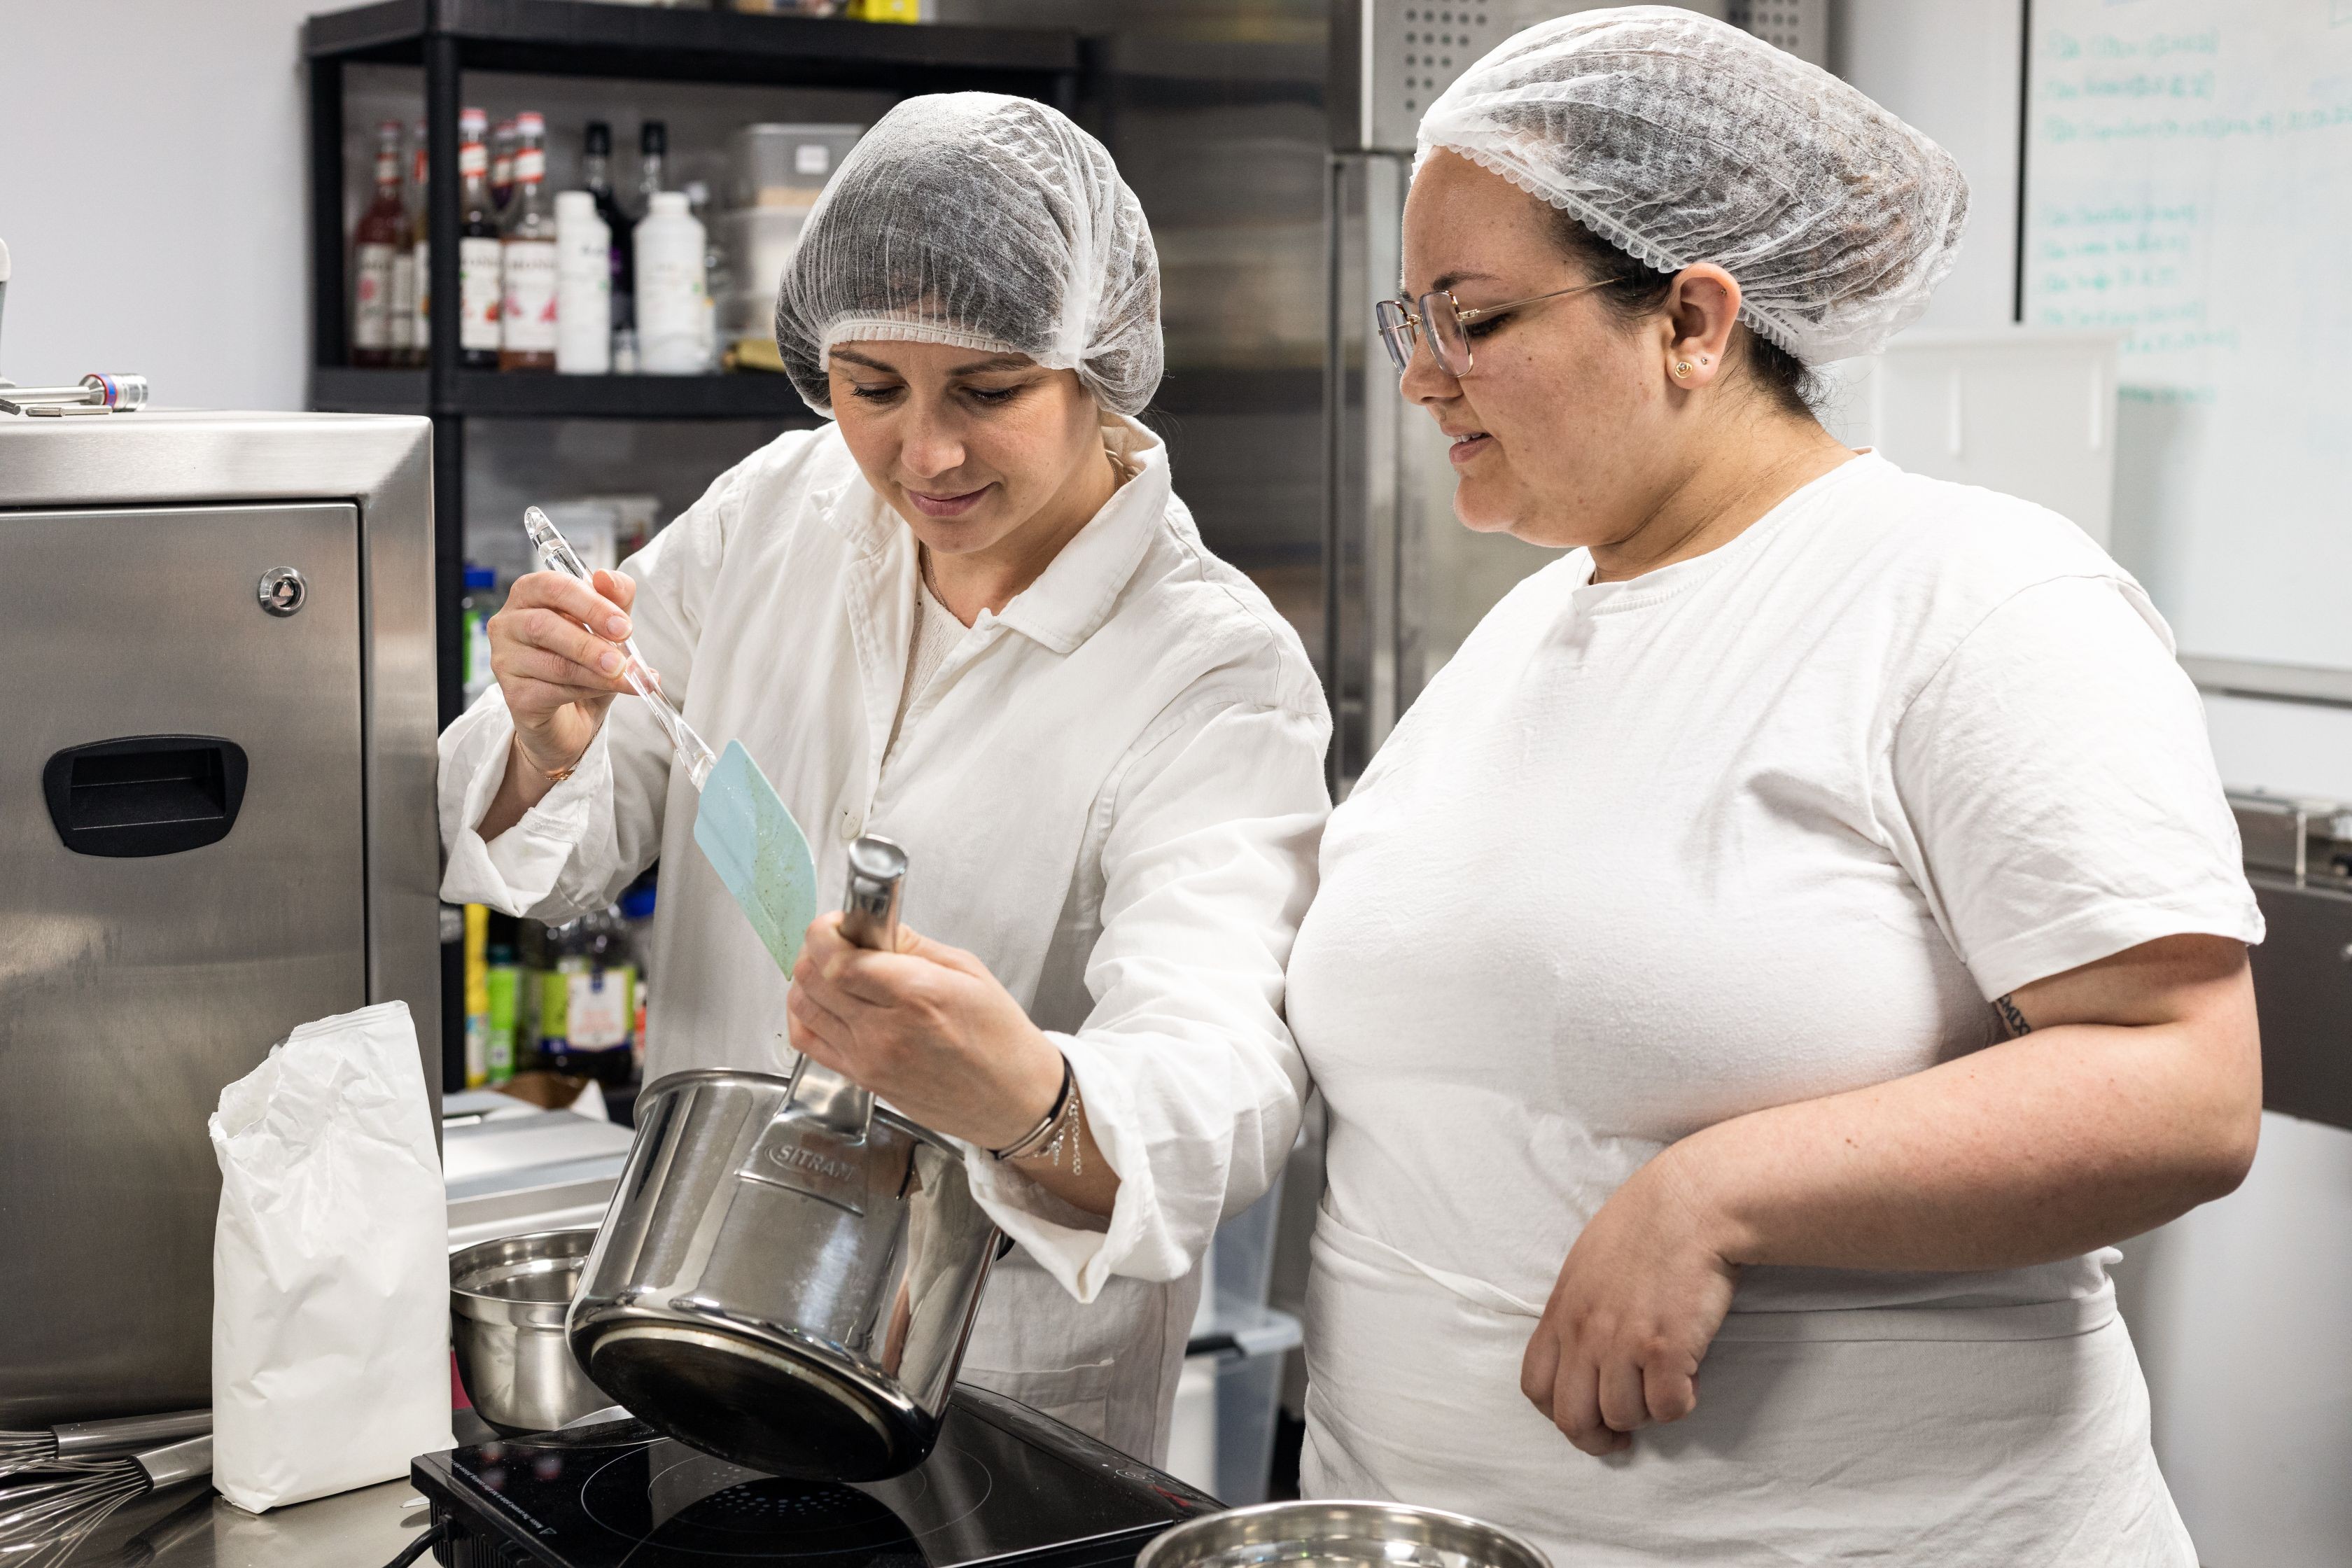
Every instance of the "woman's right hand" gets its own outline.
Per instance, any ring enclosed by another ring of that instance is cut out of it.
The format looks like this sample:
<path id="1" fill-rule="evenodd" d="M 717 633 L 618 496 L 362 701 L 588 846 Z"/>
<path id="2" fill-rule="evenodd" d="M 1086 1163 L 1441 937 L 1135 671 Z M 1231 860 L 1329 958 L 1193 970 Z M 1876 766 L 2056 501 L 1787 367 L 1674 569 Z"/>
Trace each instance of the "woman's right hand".
<path id="1" fill-rule="evenodd" d="M 541 571 L 517 578 L 503 607 L 487 625 L 492 668 L 512 720 L 520 760 L 548 776 L 576 764 L 598 731 L 614 696 L 631 689 L 622 673 L 625 656 L 618 645 L 631 631 L 628 611 L 634 604 L 635 584 L 621 573 L 598 570 L 590 586 L 560 573 Z"/>

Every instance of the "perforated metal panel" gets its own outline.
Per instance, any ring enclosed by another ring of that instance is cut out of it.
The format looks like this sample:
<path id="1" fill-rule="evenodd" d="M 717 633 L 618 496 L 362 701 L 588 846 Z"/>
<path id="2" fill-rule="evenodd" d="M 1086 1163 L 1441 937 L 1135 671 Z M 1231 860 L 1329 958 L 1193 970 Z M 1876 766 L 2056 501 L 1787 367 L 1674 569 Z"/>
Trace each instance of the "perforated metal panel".
<path id="1" fill-rule="evenodd" d="M 1827 67 L 1829 0 L 1729 0 L 1725 19 L 1811 64 Z"/>
<path id="2" fill-rule="evenodd" d="M 1335 7 L 1333 32 L 1335 54 L 1330 99 L 1336 150 L 1410 152 L 1423 111 L 1467 68 L 1505 38 L 1539 22 L 1602 6 L 1571 0 L 1345 0 Z M 1757 7 L 1823 16 L 1823 0 L 1757 0 Z M 1678 0 L 1685 9 L 1726 18 L 1728 0 Z M 1825 48 L 1825 24 L 1812 28 Z"/>

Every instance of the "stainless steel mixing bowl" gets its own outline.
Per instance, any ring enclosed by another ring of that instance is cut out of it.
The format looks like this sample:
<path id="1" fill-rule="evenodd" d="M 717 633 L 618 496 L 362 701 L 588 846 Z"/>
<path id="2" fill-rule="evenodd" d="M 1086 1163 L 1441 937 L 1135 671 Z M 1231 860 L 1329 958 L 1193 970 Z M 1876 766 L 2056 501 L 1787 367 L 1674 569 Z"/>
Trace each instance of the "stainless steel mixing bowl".
<path id="1" fill-rule="evenodd" d="M 573 1357 L 564 1331 L 565 1316 L 598 1232 L 593 1227 L 544 1232 L 475 1244 L 452 1256 L 453 1340 L 461 1380 L 477 1414 L 506 1434 L 552 1431 L 614 1404 L 593 1384 Z"/>
<path id="2" fill-rule="evenodd" d="M 1135 1568 L 1551 1568 L 1541 1551 L 1510 1531 L 1463 1515 L 1386 1502 L 1320 1500 L 1276 1502 L 1210 1515 L 1181 1523 L 1153 1540 L 1140 1553 Z"/>

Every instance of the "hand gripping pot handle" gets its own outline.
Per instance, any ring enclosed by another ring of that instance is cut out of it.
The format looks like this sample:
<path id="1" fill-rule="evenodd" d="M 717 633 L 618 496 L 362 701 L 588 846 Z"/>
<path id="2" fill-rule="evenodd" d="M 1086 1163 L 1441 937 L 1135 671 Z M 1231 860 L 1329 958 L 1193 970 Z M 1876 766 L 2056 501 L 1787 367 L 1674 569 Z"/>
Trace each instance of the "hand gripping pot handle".
<path id="1" fill-rule="evenodd" d="M 887 838 L 870 835 L 858 837 L 850 847 L 841 933 L 861 949 L 888 952 L 896 948 L 902 887 L 908 861 L 904 849 Z M 874 1104 L 872 1093 L 835 1071 L 803 1056 L 793 1069 L 787 1099 L 788 1108 L 808 1114 L 829 1130 L 847 1138 L 863 1139 L 869 1129 Z"/>

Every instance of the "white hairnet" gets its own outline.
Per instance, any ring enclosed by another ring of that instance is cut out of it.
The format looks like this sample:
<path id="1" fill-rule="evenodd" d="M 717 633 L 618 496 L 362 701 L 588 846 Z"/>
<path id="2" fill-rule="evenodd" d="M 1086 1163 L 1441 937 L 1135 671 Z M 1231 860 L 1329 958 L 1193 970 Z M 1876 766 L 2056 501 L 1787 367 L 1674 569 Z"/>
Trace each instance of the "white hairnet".
<path id="1" fill-rule="evenodd" d="M 1873 352 L 1917 316 L 1954 260 L 1968 211 L 1966 181 L 1947 152 L 1843 81 L 1729 25 L 1667 5 L 1636 5 L 1574 14 L 1528 29 L 1496 47 L 1434 100 L 1420 125 L 1416 170 L 1434 148 L 1452 150 L 1559 208 L 1640 261 L 1665 272 L 1705 261 L 1723 267 L 1742 287 L 1741 318 L 1756 331 L 1811 364 Z"/>
<path id="2" fill-rule="evenodd" d="M 1028 356 L 1047 367 L 1074 370 L 1108 410 L 1139 414 L 1155 393 L 1163 367 L 1157 257 L 1141 207 L 1102 144 L 1050 106 L 978 91 L 914 97 L 897 105 L 858 141 L 812 212 L 779 292 L 775 335 L 788 374 L 805 401 L 819 413 L 831 413 L 825 367 L 833 345 L 855 340 L 932 342 Z"/>

